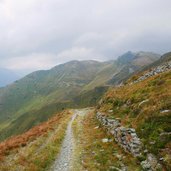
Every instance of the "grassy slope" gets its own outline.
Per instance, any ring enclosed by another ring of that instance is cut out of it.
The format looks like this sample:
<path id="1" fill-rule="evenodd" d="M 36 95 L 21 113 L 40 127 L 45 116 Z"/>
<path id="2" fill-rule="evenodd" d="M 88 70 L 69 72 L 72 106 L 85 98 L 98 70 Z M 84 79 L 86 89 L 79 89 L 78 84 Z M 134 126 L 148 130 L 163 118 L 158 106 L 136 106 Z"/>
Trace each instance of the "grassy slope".
<path id="1" fill-rule="evenodd" d="M 60 149 L 65 133 L 68 122 L 71 118 L 72 112 L 65 111 L 56 115 L 47 122 L 41 124 L 31 129 L 27 132 L 18 136 L 15 136 L 1 143 L 0 144 L 0 170 L 7 171 L 21 170 L 36 171 L 42 171 L 47 170 L 52 167 L 54 161 L 57 155 L 60 151 Z M 140 171 L 139 163 L 137 163 L 137 160 L 126 153 L 115 143 L 113 139 L 110 135 L 106 135 L 106 131 L 100 126 L 95 117 L 95 112 L 91 112 L 87 115 L 79 115 L 73 123 L 74 133 L 76 140 L 76 148 L 74 151 L 74 161 L 73 165 L 74 171 L 77 170 L 114 170 L 113 167 L 122 168 L 123 164 L 128 167 L 128 171 L 133 171 L 131 170 Z M 112 140 L 112 142 L 102 143 L 102 138 L 108 138 Z M 97 129 L 93 129 L 98 126 L 100 127 Z"/>
<path id="2" fill-rule="evenodd" d="M 72 98 L 77 96 L 83 87 L 91 81 L 95 76 L 98 71 L 104 64 L 99 62 L 91 61 L 85 61 L 81 62 L 73 61 L 68 63 L 58 66 L 48 71 L 41 71 L 35 72 L 5 88 L 1 89 L 0 94 L 0 125 L 1 135 L 0 139 L 4 139 L 9 136 L 15 134 L 21 133 L 26 130 L 38 123 L 44 121 L 58 111 L 71 106 L 73 107 L 76 105 L 72 102 Z"/>
<path id="3" fill-rule="evenodd" d="M 51 69 L 47 71 L 41 71 L 35 72 L 31 74 L 9 86 L 0 90 L 0 141 L 12 135 L 19 134 L 27 130 L 33 126 L 41 122 L 47 120 L 51 116 L 57 112 L 63 110 L 63 108 L 72 107 L 85 107 L 95 105 L 96 103 L 106 90 L 104 86 L 109 79 L 120 70 L 117 69 L 122 65 L 118 65 L 113 61 L 107 62 L 85 61 L 80 62 L 78 61 L 72 61 L 65 64 L 60 65 Z M 121 73 L 117 79 L 122 80 L 123 77 L 129 73 Z M 99 86 L 96 88 L 94 87 Z"/>
<path id="4" fill-rule="evenodd" d="M 92 112 L 85 116 L 81 116 L 77 117 L 73 124 L 74 132 L 77 142 L 76 140 L 76 145 L 77 147 L 75 153 L 76 158 L 76 162 L 74 164 L 74 168 L 78 168 L 75 170 L 94 170 L 92 171 L 101 170 L 99 171 L 108 170 L 115 170 L 114 167 L 120 168 L 124 165 L 127 167 L 128 171 L 139 171 L 140 169 L 137 159 L 134 158 L 130 155 L 124 152 L 114 141 L 113 137 L 109 135 L 107 135 L 107 133 L 99 124 L 99 123 L 95 117 L 95 114 L 96 113 Z M 107 138 L 112 140 L 112 142 L 104 143 L 102 141 L 103 138 Z"/>
<path id="5" fill-rule="evenodd" d="M 171 71 L 166 73 L 155 76 L 144 81 L 139 83 L 118 88 L 114 88 L 108 91 L 103 100 L 103 104 L 100 106 L 100 110 L 106 112 L 109 117 L 120 118 L 123 124 L 132 127 L 136 128 L 138 134 L 149 151 L 155 154 L 159 157 L 164 157 L 164 163 L 167 167 L 171 167 L 170 153 L 171 143 L 171 135 L 167 134 L 171 132 Z M 113 113 L 107 113 L 108 109 L 113 110 Z M 165 110 L 170 110 L 169 112 L 163 113 L 161 112 Z"/>
<path id="6" fill-rule="evenodd" d="M 94 77 L 96 73 L 103 64 L 98 62 L 89 63 L 83 62 L 71 62 L 56 67 L 48 71 L 41 71 L 35 72 L 31 74 L 9 86 L 0 90 L 0 102 L 1 106 L 0 110 L 1 114 L 0 121 L 8 120 L 12 119 L 14 114 L 18 116 L 21 115 L 25 112 L 42 107 L 48 102 L 55 101 L 59 101 L 67 99 L 71 99 L 74 93 L 78 93 L 82 87 L 91 81 Z"/>
<path id="7" fill-rule="evenodd" d="M 76 108 L 88 107 L 86 106 L 90 107 L 95 106 L 99 100 L 100 100 L 103 95 L 108 89 L 110 87 L 106 86 L 98 86 L 100 87 L 95 87 L 94 89 L 87 91 L 82 92 L 77 96 L 73 99 L 73 103 L 78 107 Z"/>
<path id="8" fill-rule="evenodd" d="M 134 54 L 130 54 L 130 52 L 129 52 L 125 54 L 118 59 L 115 64 L 119 69 L 119 72 L 117 72 L 113 75 L 112 79 L 109 80 L 108 83 L 113 85 L 117 85 L 128 79 L 130 77 L 136 72 L 141 70 L 146 66 L 147 66 L 152 63 L 158 59 L 159 59 L 159 55 L 151 53 L 145 52 L 139 52 Z M 131 60 L 126 59 L 128 58 L 131 58 Z"/>
<path id="9" fill-rule="evenodd" d="M 32 128 L 32 129 L 25 133 L 21 135 L 17 136 L 15 136 L 5 141 L 0 144 L 0 170 L 6 171 L 11 170 L 9 171 L 18 170 L 29 170 L 36 171 L 47 170 L 51 165 L 56 158 L 56 155 L 59 153 L 61 144 L 65 134 L 66 127 L 70 118 L 71 118 L 71 113 L 66 111 L 61 113 L 60 113 L 55 116 L 48 121 L 37 126 Z"/>
<path id="10" fill-rule="evenodd" d="M 96 75 L 96 76 L 88 85 L 84 86 L 84 87 L 82 91 L 87 91 L 92 89 L 92 88 L 104 85 L 106 85 L 107 82 L 111 79 L 112 79 L 112 76 L 116 73 L 118 72 L 118 68 L 115 62 L 113 61 L 111 61 L 111 62 L 102 68 Z"/>

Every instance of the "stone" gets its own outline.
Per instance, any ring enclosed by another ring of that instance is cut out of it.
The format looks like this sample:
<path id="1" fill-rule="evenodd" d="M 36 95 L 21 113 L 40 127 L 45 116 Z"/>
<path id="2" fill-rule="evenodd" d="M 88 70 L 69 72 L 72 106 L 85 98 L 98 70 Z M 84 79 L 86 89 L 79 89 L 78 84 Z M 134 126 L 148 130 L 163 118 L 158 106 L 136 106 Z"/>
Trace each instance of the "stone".
<path id="1" fill-rule="evenodd" d="M 162 170 L 162 167 L 160 163 L 158 163 L 155 168 L 157 171 L 160 170 Z"/>
<path id="2" fill-rule="evenodd" d="M 149 102 L 149 99 L 145 99 L 147 100 L 142 100 L 144 101 L 140 102 L 138 106 L 140 107 L 141 106 L 145 103 Z"/>
<path id="3" fill-rule="evenodd" d="M 113 140 L 114 139 L 109 139 L 108 143 L 109 142 L 112 142 Z"/>
<path id="4" fill-rule="evenodd" d="M 131 133 L 132 138 L 133 137 L 137 137 L 137 134 L 135 133 Z"/>
<path id="5" fill-rule="evenodd" d="M 136 157 L 140 155 L 141 155 L 141 149 L 142 145 L 140 140 L 137 136 L 136 132 L 134 128 L 127 128 L 120 125 L 121 124 L 119 120 L 113 119 L 109 119 L 102 114 L 101 115 L 98 111 L 97 116 L 98 120 L 102 123 L 101 124 L 105 126 L 109 133 L 113 135 L 114 136 L 114 140 L 124 149 L 124 151 L 131 153 L 132 155 Z M 103 141 L 101 142 L 105 143 L 110 142 L 113 140 L 111 139 L 105 138 L 101 140 Z"/>
<path id="6" fill-rule="evenodd" d="M 64 166 L 66 167 L 68 164 L 69 163 L 65 163 Z"/>
<path id="7" fill-rule="evenodd" d="M 97 126 L 93 129 L 98 129 L 100 127 L 98 126 Z"/>
<path id="8" fill-rule="evenodd" d="M 163 110 L 159 113 L 166 113 L 170 112 L 170 110 Z"/>
<path id="9" fill-rule="evenodd" d="M 149 163 L 145 160 L 146 161 L 142 161 L 141 164 L 141 165 L 144 170 L 148 170 L 152 168 L 151 167 Z"/>
<path id="10" fill-rule="evenodd" d="M 149 153 L 151 154 L 147 154 L 147 160 L 150 164 L 152 169 L 155 169 L 156 165 L 157 167 L 158 162 L 156 158 L 153 154 Z"/>
<path id="11" fill-rule="evenodd" d="M 141 76 L 136 80 L 130 83 L 129 85 L 131 85 L 137 83 L 146 79 L 153 76 L 167 71 L 171 69 L 171 61 L 167 62 L 161 65 L 154 68 L 150 71 L 145 73 L 145 74 Z"/>
<path id="12" fill-rule="evenodd" d="M 105 149 L 101 149 L 100 152 L 103 152 L 104 150 Z"/>
<path id="13" fill-rule="evenodd" d="M 109 166 L 110 170 L 121 171 L 122 171 L 122 170 L 114 166 L 110 166 L 110 168 Z"/>
<path id="14" fill-rule="evenodd" d="M 135 133 L 135 129 L 131 128 L 129 128 L 128 132 L 133 133 Z"/>
<path id="15" fill-rule="evenodd" d="M 112 110 L 108 110 L 109 113 L 112 113 L 114 111 Z"/>
<path id="16" fill-rule="evenodd" d="M 117 121 L 121 122 L 121 118 L 116 118 Z"/>
<path id="17" fill-rule="evenodd" d="M 105 138 L 101 140 L 103 141 L 101 142 L 105 143 L 109 142 L 108 138 Z"/>
<path id="18" fill-rule="evenodd" d="M 122 155 L 116 154 L 116 157 L 120 160 L 122 160 Z"/>
<path id="19" fill-rule="evenodd" d="M 146 149 L 145 148 L 144 153 L 148 153 L 148 150 Z"/>
<path id="20" fill-rule="evenodd" d="M 149 144 L 153 145 L 157 142 L 156 141 L 153 141 L 149 142 Z"/>
<path id="21" fill-rule="evenodd" d="M 113 129 L 111 129 L 110 132 L 113 136 L 115 134 L 115 130 Z"/>
<path id="22" fill-rule="evenodd" d="M 133 144 L 140 145 L 141 145 L 141 142 L 139 140 L 135 140 L 134 139 Z"/>
<path id="23" fill-rule="evenodd" d="M 163 161 L 164 160 L 163 156 L 162 158 L 159 158 L 159 161 Z"/>

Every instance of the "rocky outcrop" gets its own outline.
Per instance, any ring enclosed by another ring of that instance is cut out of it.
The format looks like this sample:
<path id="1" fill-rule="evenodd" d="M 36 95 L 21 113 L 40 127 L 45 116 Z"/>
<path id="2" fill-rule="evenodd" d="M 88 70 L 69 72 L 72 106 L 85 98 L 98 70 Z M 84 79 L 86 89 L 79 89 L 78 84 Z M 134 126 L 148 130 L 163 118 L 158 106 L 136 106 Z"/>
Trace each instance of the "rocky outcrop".
<path id="1" fill-rule="evenodd" d="M 147 171 L 151 171 L 162 170 L 162 168 L 160 164 L 158 162 L 156 158 L 153 154 L 149 153 L 151 154 L 147 154 L 147 159 L 146 160 L 141 162 L 141 165 L 143 169 Z"/>
<path id="2" fill-rule="evenodd" d="M 157 75 L 161 73 L 168 72 L 166 71 L 171 70 L 171 61 L 165 63 L 164 64 L 159 66 L 152 69 L 150 70 L 152 71 L 147 72 L 136 80 L 131 83 L 131 84 L 139 82 L 144 80 L 150 77 Z"/>
<path id="3" fill-rule="evenodd" d="M 130 153 L 135 157 L 140 156 L 141 154 L 142 144 L 135 131 L 136 130 L 132 128 L 128 128 L 121 126 L 120 121 L 116 119 L 109 119 L 102 114 L 103 113 L 97 112 L 97 118 L 101 123 L 104 127 L 105 126 L 108 131 L 113 135 L 115 140 L 125 151 Z"/>

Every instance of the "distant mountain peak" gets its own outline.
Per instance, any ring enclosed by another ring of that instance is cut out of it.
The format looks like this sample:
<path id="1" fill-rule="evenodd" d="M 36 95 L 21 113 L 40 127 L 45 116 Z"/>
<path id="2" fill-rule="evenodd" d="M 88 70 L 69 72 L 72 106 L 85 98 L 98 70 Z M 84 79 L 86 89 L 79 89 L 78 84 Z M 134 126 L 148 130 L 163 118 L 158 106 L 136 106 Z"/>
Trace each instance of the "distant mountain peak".
<path id="1" fill-rule="evenodd" d="M 128 63 L 129 62 L 134 59 L 135 55 L 133 52 L 129 51 L 127 52 L 122 55 L 118 57 L 117 62 L 117 63 L 121 65 L 124 64 Z"/>
<path id="2" fill-rule="evenodd" d="M 160 58 L 161 55 L 151 52 L 142 51 L 136 52 L 129 51 L 127 52 L 122 55 L 118 57 L 117 62 L 120 66 L 121 65 L 127 64 L 131 62 L 135 59 L 140 58 L 144 58 L 146 57 L 150 59 L 155 59 L 156 57 L 156 60 Z"/>

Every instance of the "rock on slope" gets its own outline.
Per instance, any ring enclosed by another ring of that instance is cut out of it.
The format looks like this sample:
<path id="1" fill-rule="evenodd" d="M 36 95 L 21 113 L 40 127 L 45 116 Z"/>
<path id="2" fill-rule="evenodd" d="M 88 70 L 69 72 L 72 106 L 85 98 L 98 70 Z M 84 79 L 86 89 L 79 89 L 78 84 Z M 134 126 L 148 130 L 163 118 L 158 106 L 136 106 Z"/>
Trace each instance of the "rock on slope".
<path id="1" fill-rule="evenodd" d="M 163 62 L 163 57 L 158 61 L 156 65 L 151 65 L 153 66 L 150 70 L 145 72 L 146 75 L 148 72 L 157 73 L 151 75 L 147 77 L 142 77 L 145 79 L 139 79 L 145 73 L 140 73 L 136 78 L 137 81 L 132 81 L 132 79 L 128 80 L 128 84 L 115 88 L 109 90 L 99 104 L 98 109 L 103 113 L 105 113 L 108 118 L 114 119 L 116 118 L 120 120 L 122 124 L 128 128 L 131 127 L 135 129 L 139 137 L 144 145 L 142 153 L 143 157 L 147 156 L 147 160 L 142 163 L 144 167 L 148 167 L 149 162 L 153 161 L 150 156 L 156 155 L 158 162 L 156 164 L 160 161 L 160 162 L 166 170 L 170 170 L 171 166 L 170 160 L 171 158 L 170 152 L 171 146 L 171 123 L 170 125 L 171 119 L 171 67 L 168 67 L 171 55 L 169 54 L 163 56 L 167 57 L 167 61 Z M 155 72 L 160 68 L 165 68 L 160 72 Z M 134 80 L 135 76 L 134 75 L 133 80 Z M 162 62 L 158 62 L 162 60 Z"/>

